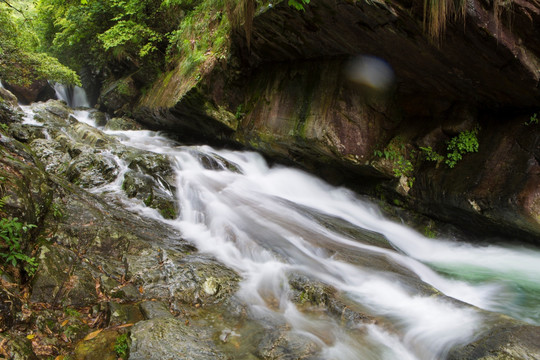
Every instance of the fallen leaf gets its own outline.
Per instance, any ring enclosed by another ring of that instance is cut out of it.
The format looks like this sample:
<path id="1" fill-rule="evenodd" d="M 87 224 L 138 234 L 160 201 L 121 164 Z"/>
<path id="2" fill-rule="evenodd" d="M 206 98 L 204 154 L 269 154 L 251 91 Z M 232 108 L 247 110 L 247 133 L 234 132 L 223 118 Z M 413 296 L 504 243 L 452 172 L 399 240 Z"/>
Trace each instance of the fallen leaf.
<path id="1" fill-rule="evenodd" d="M 28 338 L 26 339 L 32 340 L 35 336 L 35 334 L 30 334 L 26 336 Z"/>
<path id="2" fill-rule="evenodd" d="M 69 319 L 67 319 L 61 323 L 61 327 L 64 327 L 69 321 Z"/>
<path id="3" fill-rule="evenodd" d="M 139 287 L 139 291 L 142 295 L 144 293 L 144 289 L 143 286 L 141 286 Z"/>
<path id="4" fill-rule="evenodd" d="M 103 329 L 98 329 L 100 330 L 97 330 L 88 334 L 84 339 L 85 341 L 90 340 L 94 338 L 101 332 L 102 332 Z"/>
<path id="5" fill-rule="evenodd" d="M 54 359 L 57 360 L 64 360 L 64 355 L 59 355 Z"/>
<path id="6" fill-rule="evenodd" d="M 129 327 L 135 325 L 132 323 L 127 323 L 129 324 L 125 324 L 117 326 L 117 328 L 122 328 Z"/>

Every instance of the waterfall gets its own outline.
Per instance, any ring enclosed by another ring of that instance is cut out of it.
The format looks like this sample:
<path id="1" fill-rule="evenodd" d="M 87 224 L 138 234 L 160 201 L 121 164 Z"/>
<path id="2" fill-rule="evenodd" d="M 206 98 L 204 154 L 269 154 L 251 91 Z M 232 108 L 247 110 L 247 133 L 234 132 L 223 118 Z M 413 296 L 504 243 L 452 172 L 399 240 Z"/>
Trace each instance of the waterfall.
<path id="1" fill-rule="evenodd" d="M 91 190 L 97 193 L 114 195 L 132 210 L 175 227 L 202 252 L 212 255 L 242 276 L 237 297 L 249 307 L 249 317 L 269 327 L 281 327 L 312 342 L 323 359 L 420 360 L 443 359 L 453 347 L 469 343 L 483 333 L 491 312 L 504 314 L 540 326 L 540 250 L 506 245 L 479 246 L 463 241 L 427 238 L 406 226 L 386 219 L 376 207 L 345 188 L 334 187 L 315 177 L 299 170 L 280 166 L 269 166 L 262 156 L 254 152 L 219 150 L 206 146 L 183 146 L 158 133 L 146 131 L 105 131 L 126 145 L 168 156 L 175 167 L 177 199 L 181 210 L 177 219 L 166 220 L 156 211 L 136 200 L 127 198 L 122 189 L 122 176 L 128 168 L 124 165 L 116 181 Z M 350 308 L 365 314 L 368 320 L 357 320 L 347 326 L 338 318 L 316 309 L 302 308 L 291 297 L 295 290 L 290 282 L 297 275 L 333 288 Z M 86 110 L 73 112 L 80 122 L 92 123 Z"/>
<path id="2" fill-rule="evenodd" d="M 56 94 L 57 98 L 66 102 L 69 106 L 73 108 L 80 107 L 84 107 L 89 108 L 90 106 L 86 93 L 84 89 L 78 86 L 66 86 L 58 83 L 54 83 L 54 87 Z"/>

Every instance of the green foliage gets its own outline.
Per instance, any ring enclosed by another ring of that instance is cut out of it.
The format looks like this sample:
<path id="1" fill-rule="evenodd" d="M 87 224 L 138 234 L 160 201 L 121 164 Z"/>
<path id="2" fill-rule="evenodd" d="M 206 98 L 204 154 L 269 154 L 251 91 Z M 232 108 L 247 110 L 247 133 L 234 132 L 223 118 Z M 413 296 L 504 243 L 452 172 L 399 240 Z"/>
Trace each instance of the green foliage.
<path id="1" fill-rule="evenodd" d="M 381 150 L 375 150 L 374 153 L 375 156 L 389 160 L 392 162 L 392 169 L 394 176 L 398 178 L 402 176 L 410 177 L 414 171 L 414 167 L 411 161 L 407 157 L 404 141 L 405 140 L 398 136 L 389 143 L 385 149 Z"/>
<path id="2" fill-rule="evenodd" d="M 64 307 L 64 312 L 67 316 L 76 317 L 78 317 L 77 318 L 82 316 L 82 314 L 78 311 L 74 309 L 66 307 L 65 309 Z"/>
<path id="3" fill-rule="evenodd" d="M 310 3 L 310 0 L 288 0 L 288 5 L 298 10 L 304 10 L 304 5 L 306 5 Z"/>
<path id="4" fill-rule="evenodd" d="M 130 339 L 127 333 L 125 333 L 117 337 L 114 347 L 114 349 L 118 357 L 125 359 L 127 358 L 128 353 L 130 345 Z"/>
<path id="5" fill-rule="evenodd" d="M 133 69 L 144 69 L 146 74 L 155 73 L 163 64 L 164 56 L 171 32 L 177 29 L 179 22 L 182 18 L 177 11 L 179 1 L 127 0 L 102 0 L 82 1 L 40 0 L 37 7 L 39 11 L 38 19 L 40 32 L 45 47 L 64 62 L 77 69 L 87 66 L 100 69 L 107 68 L 123 71 L 133 71 Z"/>
<path id="6" fill-rule="evenodd" d="M 240 119 L 245 116 L 245 113 L 244 104 L 239 104 L 237 108 L 235 113 L 235 117 L 237 120 Z"/>
<path id="7" fill-rule="evenodd" d="M 9 129 L 9 126 L 7 124 L 3 123 L 0 124 L 0 129 L 6 133 Z"/>
<path id="8" fill-rule="evenodd" d="M 420 147 L 420 149 L 428 161 L 433 161 L 439 163 L 443 161 L 445 157 L 439 154 L 430 147 L 432 146 L 427 146 L 429 147 Z"/>
<path id="9" fill-rule="evenodd" d="M 31 277 L 35 272 L 37 268 L 37 263 L 34 257 L 30 257 L 23 252 L 22 245 L 23 235 L 36 225 L 27 225 L 19 221 L 19 218 L 9 218 L 5 217 L 0 220 L 0 239 L 1 243 L 0 257 L 3 258 L 4 262 L 13 266 L 16 266 L 20 262 L 24 264 L 24 268 Z M 0 211 L 3 207 L 8 197 L 4 197 L 0 199 Z"/>
<path id="10" fill-rule="evenodd" d="M 538 114 L 536 113 L 535 113 L 530 117 L 529 121 L 525 122 L 524 125 L 529 126 L 535 124 L 533 125 L 537 125 L 539 122 Z"/>
<path id="11" fill-rule="evenodd" d="M 181 71 L 182 75 L 189 75 L 196 74 L 198 70 L 207 59 L 212 58 L 223 59 L 229 46 L 229 34 L 231 27 L 231 23 L 228 16 L 222 16 L 226 6 L 224 1 L 219 1 L 205 0 L 196 5 L 184 18 L 181 22 L 177 30 L 171 32 L 169 38 L 170 44 L 167 50 L 168 59 L 177 58 L 181 58 Z"/>
<path id="12" fill-rule="evenodd" d="M 428 238 L 436 238 L 437 235 L 435 231 L 432 229 L 433 225 L 430 221 L 430 224 L 426 225 L 424 229 L 424 236 Z"/>
<path id="13" fill-rule="evenodd" d="M 62 211 L 60 205 L 56 204 L 58 203 L 53 203 L 51 206 L 51 208 L 53 212 L 53 217 L 57 219 L 61 219 L 64 216 Z"/>
<path id="14" fill-rule="evenodd" d="M 477 136 L 479 129 L 477 128 L 470 131 L 464 131 L 460 133 L 449 141 L 447 145 L 447 157 L 445 162 L 451 169 L 462 159 L 464 155 L 468 153 L 477 152 L 479 147 Z"/>
<path id="15" fill-rule="evenodd" d="M 32 26 L 33 22 L 26 18 L 24 11 L 18 12 L 7 6 L 5 2 L 0 2 L 0 78 L 8 83 L 26 86 L 37 80 L 51 80 L 68 84 L 80 85 L 79 79 L 76 73 L 63 65 L 56 59 L 42 52 L 39 52 L 40 44 L 36 31 Z"/>

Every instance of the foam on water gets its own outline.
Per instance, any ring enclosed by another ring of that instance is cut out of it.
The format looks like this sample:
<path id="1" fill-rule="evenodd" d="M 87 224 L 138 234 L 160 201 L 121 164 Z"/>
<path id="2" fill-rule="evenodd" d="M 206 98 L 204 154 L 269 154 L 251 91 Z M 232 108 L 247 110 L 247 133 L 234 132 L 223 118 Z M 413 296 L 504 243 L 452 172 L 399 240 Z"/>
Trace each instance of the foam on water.
<path id="1" fill-rule="evenodd" d="M 306 173 L 285 167 L 269 167 L 261 156 L 253 152 L 219 151 L 206 146 L 184 147 L 158 133 L 147 131 L 106 131 L 126 145 L 169 156 L 177 171 L 177 195 L 182 214 L 175 220 L 163 220 L 158 212 L 132 200 L 124 200 L 129 208 L 143 215 L 158 219 L 176 227 L 203 252 L 210 253 L 243 276 L 238 295 L 250 308 L 251 316 L 263 322 L 287 324 L 291 332 L 312 342 L 326 359 L 442 359 L 453 346 L 469 342 L 482 330 L 484 315 L 475 308 L 449 299 L 454 298 L 485 309 L 501 311 L 537 324 L 540 320 L 525 314 L 532 309 L 512 296 L 503 296 L 508 283 L 517 281 L 528 286 L 529 292 L 519 296 L 535 299 L 540 293 L 540 251 L 499 246 L 482 247 L 440 239 L 429 239 L 402 225 L 386 220 L 373 205 L 361 200 L 352 192 L 342 188 L 333 187 Z M 322 282 L 336 289 L 349 303 L 377 321 L 358 322 L 354 327 L 345 327 L 330 316 L 301 310 L 291 300 L 290 276 L 300 274 Z M 313 213 L 344 221 L 358 228 L 382 234 L 392 246 L 380 247 L 330 229 L 317 222 Z M 121 171 L 117 180 L 93 191 L 114 193 L 122 196 L 121 183 L 127 165 L 116 159 Z M 431 285 L 449 298 L 418 289 L 418 282 Z M 461 268 L 473 269 L 474 278 L 467 278 Z M 215 169 L 209 169 L 204 157 L 214 159 Z M 89 123 L 84 111 L 74 115 L 82 121 Z M 367 259 L 380 259 L 379 266 L 370 267 Z M 392 265 L 404 271 L 392 270 Z"/>

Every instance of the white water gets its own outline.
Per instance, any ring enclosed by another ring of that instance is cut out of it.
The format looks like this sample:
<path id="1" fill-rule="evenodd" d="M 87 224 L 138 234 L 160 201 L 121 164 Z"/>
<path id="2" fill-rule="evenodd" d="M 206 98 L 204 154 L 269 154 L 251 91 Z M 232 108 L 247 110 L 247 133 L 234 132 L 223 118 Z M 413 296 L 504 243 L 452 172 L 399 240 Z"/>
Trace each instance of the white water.
<path id="1" fill-rule="evenodd" d="M 540 321 L 536 300 L 540 294 L 540 251 L 500 246 L 482 247 L 440 239 L 429 239 L 402 225 L 386 220 L 373 205 L 363 201 L 346 189 L 333 187 L 306 173 L 285 167 L 269 167 L 261 156 L 253 152 L 219 151 L 206 146 L 192 147 L 181 146 L 157 133 L 149 131 L 106 131 L 127 145 L 171 156 L 177 169 L 177 187 L 181 216 L 175 220 L 165 220 L 155 211 L 125 200 L 132 209 L 175 226 L 203 252 L 208 252 L 238 272 L 243 278 L 238 295 L 250 308 L 252 317 L 261 321 L 289 325 L 290 331 L 308 338 L 321 349 L 321 358 L 328 359 L 442 359 L 453 346 L 469 342 L 483 330 L 486 315 L 473 307 L 417 290 L 415 276 L 448 296 L 487 310 L 499 311 L 538 325 Z M 292 274 L 304 274 L 330 285 L 339 290 L 351 307 L 370 315 L 377 321 L 357 324 L 346 329 L 330 316 L 299 308 L 290 300 L 291 292 L 287 277 Z M 345 221 L 355 226 L 382 234 L 394 248 L 376 246 L 329 229 L 316 220 L 313 213 Z M 124 164 L 117 180 L 95 191 L 115 192 L 121 197 L 122 176 L 128 170 Z M 201 163 L 202 156 L 209 156 L 222 166 L 218 170 L 207 170 Z M 81 111 L 74 113 L 82 122 L 91 123 L 86 112 Z M 365 257 L 381 259 L 383 264 L 372 268 Z M 222 159 L 234 164 L 240 171 L 231 172 Z M 392 264 L 406 270 L 392 272 Z M 516 286 L 527 289 L 520 293 Z M 409 274 L 409 280 L 402 274 Z"/>
<path id="2" fill-rule="evenodd" d="M 64 85 L 58 83 L 54 83 L 54 88 L 58 99 L 63 100 L 72 108 L 81 107 L 90 107 L 90 105 L 85 92 L 84 89 L 78 86 L 71 87 L 67 87 Z"/>

